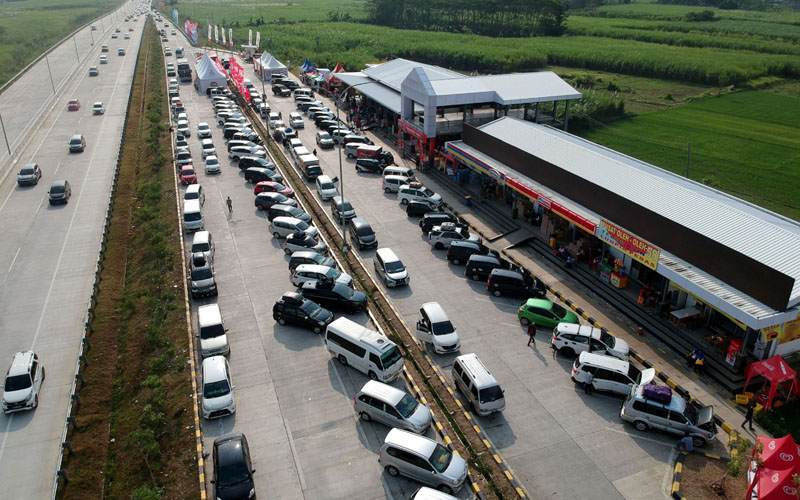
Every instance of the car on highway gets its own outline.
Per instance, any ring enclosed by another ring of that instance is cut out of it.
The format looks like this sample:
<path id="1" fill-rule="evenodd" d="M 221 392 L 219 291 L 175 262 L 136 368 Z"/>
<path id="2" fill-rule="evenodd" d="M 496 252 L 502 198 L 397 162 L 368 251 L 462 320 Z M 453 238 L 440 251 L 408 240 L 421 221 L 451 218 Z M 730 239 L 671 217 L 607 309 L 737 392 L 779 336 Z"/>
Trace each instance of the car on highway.
<path id="1" fill-rule="evenodd" d="M 311 329 L 313 333 L 320 334 L 324 331 L 327 325 L 334 319 L 334 315 L 328 310 L 311 300 L 304 298 L 300 293 L 294 292 L 286 292 L 282 296 L 273 306 L 273 319 L 283 326 L 289 324 L 293 324 Z"/>
<path id="2" fill-rule="evenodd" d="M 200 259 L 196 259 L 192 257 L 190 273 L 188 277 L 190 284 L 190 292 L 192 299 L 208 296 L 217 296 L 218 292 L 213 265 L 210 260 L 204 258 Z"/>
<path id="3" fill-rule="evenodd" d="M 188 185 L 197 183 L 197 176 L 193 167 L 190 163 L 189 165 L 183 165 L 180 170 L 179 178 L 182 185 Z"/>
<path id="4" fill-rule="evenodd" d="M 93 115 L 103 115 L 105 111 L 104 106 L 102 102 L 95 102 L 93 105 L 92 109 Z"/>
<path id="5" fill-rule="evenodd" d="M 269 208 L 267 212 L 267 219 L 271 221 L 278 217 L 291 217 L 302 220 L 307 223 L 311 223 L 311 216 L 301 209 L 295 206 L 277 204 Z"/>
<path id="6" fill-rule="evenodd" d="M 124 48 L 118 48 L 118 56 L 125 56 L 126 54 L 126 52 Z"/>
<path id="7" fill-rule="evenodd" d="M 217 174 L 221 173 L 221 167 L 218 158 L 214 155 L 210 155 L 205 158 L 205 174 Z"/>
<path id="8" fill-rule="evenodd" d="M 256 496 L 253 475 L 256 472 L 252 465 L 250 452 L 247 440 L 243 433 L 233 433 L 224 435 L 215 439 L 213 445 L 213 475 L 210 482 L 214 485 L 214 498 L 222 500 L 237 499 L 255 500 Z"/>
<path id="9" fill-rule="evenodd" d="M 239 146 L 235 146 L 231 147 L 228 154 L 229 158 L 236 162 L 245 156 L 253 156 L 257 157 L 266 158 L 266 151 L 260 146 L 246 146 L 243 145 Z"/>
<path id="10" fill-rule="evenodd" d="M 290 255 L 296 251 L 303 250 L 313 250 L 324 255 L 328 255 L 329 249 L 326 244 L 309 235 L 301 231 L 287 236 L 282 245 L 282 249 L 286 255 Z"/>
<path id="11" fill-rule="evenodd" d="M 202 367 L 203 391 L 202 406 L 203 418 L 208 419 L 218 418 L 234 414 L 235 410 L 234 386 L 232 382 L 229 364 L 225 356 L 211 356 L 203 360 Z M 243 496 L 238 498 L 248 498 Z M 217 494 L 219 499 L 219 490 Z"/>
<path id="12" fill-rule="evenodd" d="M 130 39 L 130 35 L 129 33 L 125 33 L 124 35 L 124 39 L 128 40 Z"/>
<path id="13" fill-rule="evenodd" d="M 200 122 L 197 126 L 197 137 L 201 139 L 206 138 L 211 138 L 212 134 L 209 124 L 205 122 Z"/>
<path id="14" fill-rule="evenodd" d="M 481 238 L 477 235 L 469 232 L 468 228 L 452 222 L 447 222 L 433 228 L 428 234 L 428 241 L 430 245 L 439 250 L 449 248 L 451 242 L 456 241 L 473 241 L 477 243 L 481 242 Z"/>
<path id="15" fill-rule="evenodd" d="M 99 59 L 99 63 L 102 64 L 107 64 L 108 62 L 108 57 L 105 55 L 101 55 Z"/>
<path id="16" fill-rule="evenodd" d="M 57 180 L 52 183 L 48 193 L 49 205 L 61 204 L 66 204 L 71 196 L 71 186 L 67 180 Z"/>
<path id="17" fill-rule="evenodd" d="M 68 101 L 68 105 L 67 107 L 68 111 L 77 111 L 80 109 L 81 105 L 79 99 L 71 99 Z"/>
<path id="18" fill-rule="evenodd" d="M 275 171 L 267 168 L 255 167 L 250 167 L 244 171 L 244 177 L 246 182 L 254 184 L 265 181 L 282 182 L 282 176 Z"/>
<path id="19" fill-rule="evenodd" d="M 36 353 L 30 350 L 15 353 L 4 379 L 2 400 L 0 404 L 4 414 L 33 409 L 38 406 L 41 387 L 45 377 L 45 370 Z"/>
<path id="20" fill-rule="evenodd" d="M 336 182 L 326 175 L 321 175 L 316 178 L 315 183 L 317 192 L 323 202 L 329 200 L 338 194 Z"/>
<path id="21" fill-rule="evenodd" d="M 294 198 L 295 194 L 293 190 L 289 187 L 277 182 L 271 181 L 263 181 L 256 184 L 254 188 L 254 194 L 258 195 L 259 193 L 266 192 L 273 192 L 278 193 L 290 198 Z"/>
<path id="22" fill-rule="evenodd" d="M 118 35 L 116 33 L 112 33 L 111 38 L 112 39 L 118 39 Z"/>
<path id="23" fill-rule="evenodd" d="M 307 222 L 291 217 L 275 217 L 270 221 L 269 228 L 269 233 L 273 235 L 276 239 L 280 239 L 297 232 L 301 231 L 315 238 L 319 231 L 315 226 Z"/>
<path id="24" fill-rule="evenodd" d="M 86 141 L 84 137 L 80 134 L 76 134 L 71 137 L 68 144 L 68 148 L 70 153 L 75 152 L 84 152 L 86 145 Z"/>
<path id="25" fill-rule="evenodd" d="M 366 309 L 367 301 L 365 294 L 346 285 L 326 280 L 324 281 L 309 281 L 302 284 L 301 292 L 304 297 L 313 301 L 327 308 L 346 311 L 352 314 L 357 313 Z"/>
<path id="26" fill-rule="evenodd" d="M 201 153 L 203 158 L 206 158 L 207 156 L 216 155 L 215 144 L 214 146 L 213 140 L 209 138 L 206 138 L 201 140 Z"/>
<path id="27" fill-rule="evenodd" d="M 293 199 L 285 196 L 279 193 L 271 192 L 266 192 L 262 193 L 259 193 L 255 198 L 254 204 L 257 209 L 263 210 L 267 210 L 273 206 L 278 204 L 283 205 L 296 206 L 297 202 Z"/>
<path id="28" fill-rule="evenodd" d="M 300 288 L 304 282 L 311 281 L 322 281 L 327 280 L 344 284 L 348 286 L 352 286 L 353 278 L 348 274 L 340 271 L 334 267 L 315 264 L 301 264 L 291 271 L 291 280 L 293 285 Z"/>
<path id="29" fill-rule="evenodd" d="M 322 131 L 316 132 L 316 142 L 319 147 L 323 149 L 330 149 L 334 147 L 335 144 L 329 133 Z"/>
<path id="30" fill-rule="evenodd" d="M 558 304 L 546 299 L 530 298 L 518 308 L 518 318 L 523 327 L 533 323 L 539 326 L 555 328 L 560 323 L 579 323 L 578 317 L 570 310 L 564 308 Z"/>
<path id="31" fill-rule="evenodd" d="M 118 27 L 116 28 L 115 29 L 115 33 L 120 33 L 121 31 L 122 30 Z"/>
<path id="32" fill-rule="evenodd" d="M 582 325 L 574 323 L 559 323 L 553 330 L 551 341 L 551 347 L 566 356 L 573 356 L 585 352 L 603 352 L 611 356 L 627 361 L 630 347 L 626 341 L 589 325 Z"/>
<path id="33" fill-rule="evenodd" d="M 101 48 L 101 52 L 105 53 L 109 52 L 109 50 L 108 45 L 102 45 Z"/>
<path id="34" fill-rule="evenodd" d="M 38 163 L 30 163 L 24 165 L 20 170 L 17 176 L 17 182 L 19 186 L 32 185 L 36 185 L 42 176 L 42 173 Z"/>
<path id="35" fill-rule="evenodd" d="M 99 75 L 99 71 L 97 66 L 90 66 L 88 72 L 88 76 L 92 77 L 97 76 Z"/>

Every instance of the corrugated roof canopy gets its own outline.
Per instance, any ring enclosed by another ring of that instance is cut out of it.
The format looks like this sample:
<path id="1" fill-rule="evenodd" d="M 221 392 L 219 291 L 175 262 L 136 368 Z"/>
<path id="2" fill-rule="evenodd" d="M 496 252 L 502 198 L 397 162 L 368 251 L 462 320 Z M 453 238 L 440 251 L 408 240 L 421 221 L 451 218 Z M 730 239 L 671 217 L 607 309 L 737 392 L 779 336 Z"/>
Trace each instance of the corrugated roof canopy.
<path id="1" fill-rule="evenodd" d="M 352 72 L 348 73 L 336 73 L 334 76 L 348 86 L 355 86 L 355 90 L 365 95 L 385 107 L 398 114 L 400 113 L 401 100 L 400 93 L 380 83 L 376 82 L 368 77 L 362 72 Z M 414 106 L 418 111 L 422 111 L 422 107 L 418 104 Z"/>
<path id="2" fill-rule="evenodd" d="M 509 105 L 538 102 L 547 102 L 580 99 L 583 95 L 551 71 L 550 72 L 521 73 L 498 75 L 489 75 L 464 78 L 431 81 L 432 89 L 437 96 L 460 96 L 475 95 L 474 102 L 496 102 L 503 105 Z"/>
<path id="3" fill-rule="evenodd" d="M 401 90 L 401 85 L 403 81 L 412 69 L 419 67 L 424 68 L 429 80 L 454 79 L 465 79 L 469 78 L 465 75 L 440 67 L 398 58 L 366 69 L 362 73 L 366 75 L 370 78 L 383 84 L 393 89 L 399 93 Z"/>

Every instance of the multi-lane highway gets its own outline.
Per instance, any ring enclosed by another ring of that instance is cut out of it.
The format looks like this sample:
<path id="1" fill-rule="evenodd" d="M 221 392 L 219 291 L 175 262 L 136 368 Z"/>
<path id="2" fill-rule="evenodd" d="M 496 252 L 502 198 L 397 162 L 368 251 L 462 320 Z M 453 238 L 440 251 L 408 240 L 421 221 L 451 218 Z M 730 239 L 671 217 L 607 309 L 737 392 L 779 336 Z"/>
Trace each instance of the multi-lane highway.
<path id="1" fill-rule="evenodd" d="M 57 95 L 50 101 L 53 91 L 44 59 L 0 96 L 0 108 L 14 155 L 0 155 L 0 261 L 0 367 L 4 373 L 15 352 L 32 349 L 37 352 L 47 371 L 37 410 L 0 416 L 0 498 L 45 499 L 51 495 L 75 365 L 92 284 L 113 171 L 120 141 L 135 61 L 144 21 L 123 23 L 124 14 L 135 6 L 129 1 L 119 14 L 104 17 L 91 34 L 88 27 L 53 51 L 49 57 Z M 67 205 L 48 205 L 48 188 L 55 179 L 67 179 L 72 186 L 72 195 Z M 37 162 L 44 173 L 37 186 L 21 187 L 16 185 L 16 173 L 23 164 Z M 85 135 L 87 146 L 83 153 L 69 153 L 67 144 L 73 133 Z M 100 44 L 109 44 L 108 64 L 99 65 Z M 107 111 L 102 115 L 92 115 L 92 103 L 102 101 Z M 67 111 L 67 101 L 76 97 L 82 105 L 78 111 Z M 97 65 L 100 76 L 88 77 L 88 67 Z M 116 27 L 121 29 L 117 40 L 109 38 Z M 126 48 L 127 56 L 117 56 L 118 47 Z M 134 28 L 129 39 L 123 38 L 129 27 Z M 74 53 L 76 43 L 81 62 Z"/>

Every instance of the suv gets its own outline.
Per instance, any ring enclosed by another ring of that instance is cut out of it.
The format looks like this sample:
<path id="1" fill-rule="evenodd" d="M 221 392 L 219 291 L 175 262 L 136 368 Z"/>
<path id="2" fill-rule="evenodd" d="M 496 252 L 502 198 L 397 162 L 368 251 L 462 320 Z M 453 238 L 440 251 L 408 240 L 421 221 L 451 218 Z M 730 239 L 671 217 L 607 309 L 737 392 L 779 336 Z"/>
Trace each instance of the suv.
<path id="1" fill-rule="evenodd" d="M 283 180 L 281 176 L 274 171 L 268 168 L 251 167 L 244 170 L 244 177 L 245 181 L 254 184 L 261 182 L 268 181 L 279 183 Z"/>
<path id="2" fill-rule="evenodd" d="M 538 279 L 534 278 L 527 273 L 504 269 L 493 269 L 488 277 L 487 286 L 488 291 L 497 297 L 503 296 L 530 297 L 544 298 L 546 293 L 546 288 Z"/>
<path id="3" fill-rule="evenodd" d="M 448 495 L 460 489 L 467 478 L 468 466 L 464 459 L 436 441 L 395 427 L 387 435 L 379 453 L 379 462 L 390 476 L 396 477 L 402 475 L 413 478 L 438 489 Z"/>
<path id="4" fill-rule="evenodd" d="M 352 239 L 356 244 L 357 248 L 360 250 L 367 248 L 377 247 L 378 243 L 377 237 L 369 224 L 364 218 L 357 217 L 349 220 L 349 232 Z"/>
<path id="5" fill-rule="evenodd" d="M 463 240 L 452 241 L 446 253 L 446 258 L 448 262 L 454 265 L 460 265 L 466 263 L 473 254 L 486 255 L 490 255 L 500 260 L 500 254 L 495 250 L 487 248 L 479 242 Z"/>
<path id="6" fill-rule="evenodd" d="M 278 204 L 279 205 L 274 205 L 267 210 L 267 218 L 270 222 L 277 217 L 290 217 L 298 219 L 310 224 L 311 222 L 311 217 L 301 209 L 295 206 L 284 205 Z"/>
<path id="7" fill-rule="evenodd" d="M 350 202 L 338 195 L 331 198 L 331 212 L 334 219 L 340 223 L 344 222 L 346 220 L 356 217 L 356 213 Z"/>
<path id="8" fill-rule="evenodd" d="M 287 292 L 273 305 L 273 319 L 283 326 L 289 323 L 299 325 L 309 328 L 316 334 L 321 334 L 330 322 L 335 318 L 331 312 L 312 301 L 304 298 L 301 294 L 294 292 Z"/>
<path id="9" fill-rule="evenodd" d="M 23 166 L 19 172 L 17 178 L 18 185 L 22 186 L 25 185 L 36 185 L 40 179 L 42 175 L 40 167 L 37 163 L 30 163 Z"/>
<path id="10" fill-rule="evenodd" d="M 86 145 L 86 140 L 81 134 L 77 134 L 72 136 L 68 144 L 69 152 L 84 152 Z"/>
<path id="11" fill-rule="evenodd" d="M 327 255 L 329 251 L 328 247 L 325 243 L 318 240 L 302 231 L 288 235 L 282 244 L 282 248 L 287 256 L 298 250 L 313 250 L 323 255 Z"/>
<path id="12" fill-rule="evenodd" d="M 320 304 L 326 307 L 342 309 L 354 314 L 366 309 L 367 301 L 365 294 L 346 285 L 325 280 L 327 281 L 311 281 L 304 283 L 301 288 L 301 292 L 304 297 Z"/>
<path id="13" fill-rule="evenodd" d="M 272 86 L 272 91 L 274 95 L 281 97 L 289 97 L 291 94 L 291 90 L 282 85 L 276 84 Z"/>
<path id="14" fill-rule="evenodd" d="M 432 228 L 447 222 L 458 222 L 459 220 L 457 216 L 451 213 L 444 212 L 426 213 L 419 222 L 419 226 L 421 229 L 423 234 L 427 234 Z"/>
<path id="15" fill-rule="evenodd" d="M 279 193 L 269 192 L 263 192 L 256 195 L 254 204 L 257 209 L 266 210 L 275 205 L 279 204 L 283 205 L 296 206 L 297 202 L 293 199 L 285 196 Z"/>
<path id="16" fill-rule="evenodd" d="M 45 377 L 45 370 L 39 361 L 38 355 L 32 351 L 25 351 L 16 353 L 6 374 L 3 390 L 2 403 L 2 410 L 5 414 L 37 408 L 40 390 Z"/>
<path id="17" fill-rule="evenodd" d="M 566 356 L 570 356 L 584 352 L 604 352 L 619 359 L 627 360 L 629 355 L 629 346 L 625 340 L 611 335 L 598 328 L 590 326 L 571 323 L 559 323 L 553 331 L 551 342 L 551 347 Z"/>
<path id="18" fill-rule="evenodd" d="M 240 170 L 246 170 L 247 168 L 254 167 L 267 168 L 273 170 L 277 169 L 276 168 L 275 164 L 265 158 L 257 156 L 244 156 L 239 159 L 238 166 Z"/>
<path id="19" fill-rule="evenodd" d="M 479 243 L 481 240 L 479 236 L 470 233 L 467 228 L 459 224 L 448 222 L 433 228 L 428 235 L 429 243 L 436 249 L 444 249 L 449 247 L 451 242 L 465 240 Z"/>
<path id="20" fill-rule="evenodd" d="M 381 161 L 374 159 L 357 159 L 356 161 L 355 170 L 358 172 L 365 172 L 381 174 L 386 166 Z"/>
<path id="21" fill-rule="evenodd" d="M 301 287 L 303 283 L 310 281 L 321 281 L 326 280 L 343 284 L 348 286 L 352 286 L 353 278 L 348 274 L 340 271 L 334 267 L 325 266 L 314 264 L 300 264 L 291 271 L 291 280 L 293 285 L 297 287 Z"/>
<path id="22" fill-rule="evenodd" d="M 441 195 L 438 194 L 416 182 L 409 183 L 411 184 L 401 186 L 398 190 L 398 199 L 401 204 L 407 204 L 411 201 L 423 201 L 428 203 L 435 207 L 441 205 L 442 201 Z"/>
<path id="23" fill-rule="evenodd" d="M 216 296 L 218 293 L 213 264 L 203 256 L 201 259 L 198 255 L 193 255 L 191 266 L 191 271 L 189 276 L 191 297 L 195 299 L 206 296 Z"/>
<path id="24" fill-rule="evenodd" d="M 71 194 L 71 186 L 67 180 L 57 180 L 52 183 L 48 192 L 49 194 L 49 204 L 52 205 L 62 203 L 67 204 Z"/>

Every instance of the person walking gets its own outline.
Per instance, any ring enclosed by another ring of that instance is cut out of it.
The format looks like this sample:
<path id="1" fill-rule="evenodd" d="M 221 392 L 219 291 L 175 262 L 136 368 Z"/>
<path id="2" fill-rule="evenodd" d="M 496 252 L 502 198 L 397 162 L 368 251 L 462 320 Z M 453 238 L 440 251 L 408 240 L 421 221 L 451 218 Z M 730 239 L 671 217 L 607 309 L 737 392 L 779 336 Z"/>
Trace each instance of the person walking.
<path id="1" fill-rule="evenodd" d="M 705 364 L 703 352 L 699 349 L 697 349 L 696 352 L 694 364 L 694 369 L 695 373 L 699 374 L 703 374 Z"/>
<path id="2" fill-rule="evenodd" d="M 536 323 L 532 322 L 531 322 L 528 328 L 528 332 L 529 338 L 527 343 L 527 347 L 533 344 L 535 348 Z"/>
<path id="3" fill-rule="evenodd" d="M 753 423 L 755 403 L 751 402 L 747 407 L 746 413 L 745 415 L 745 419 L 741 425 L 745 429 L 745 424 L 749 424 L 749 430 L 754 432 Z"/>
<path id="4" fill-rule="evenodd" d="M 593 373 L 587 371 L 585 376 L 583 385 L 584 387 L 585 394 L 590 395 L 592 394 L 594 388 L 593 387 L 593 380 L 594 376 Z"/>
<path id="5" fill-rule="evenodd" d="M 226 202 L 226 204 L 230 215 L 232 212 L 232 201 L 230 197 L 228 195 Z"/>

